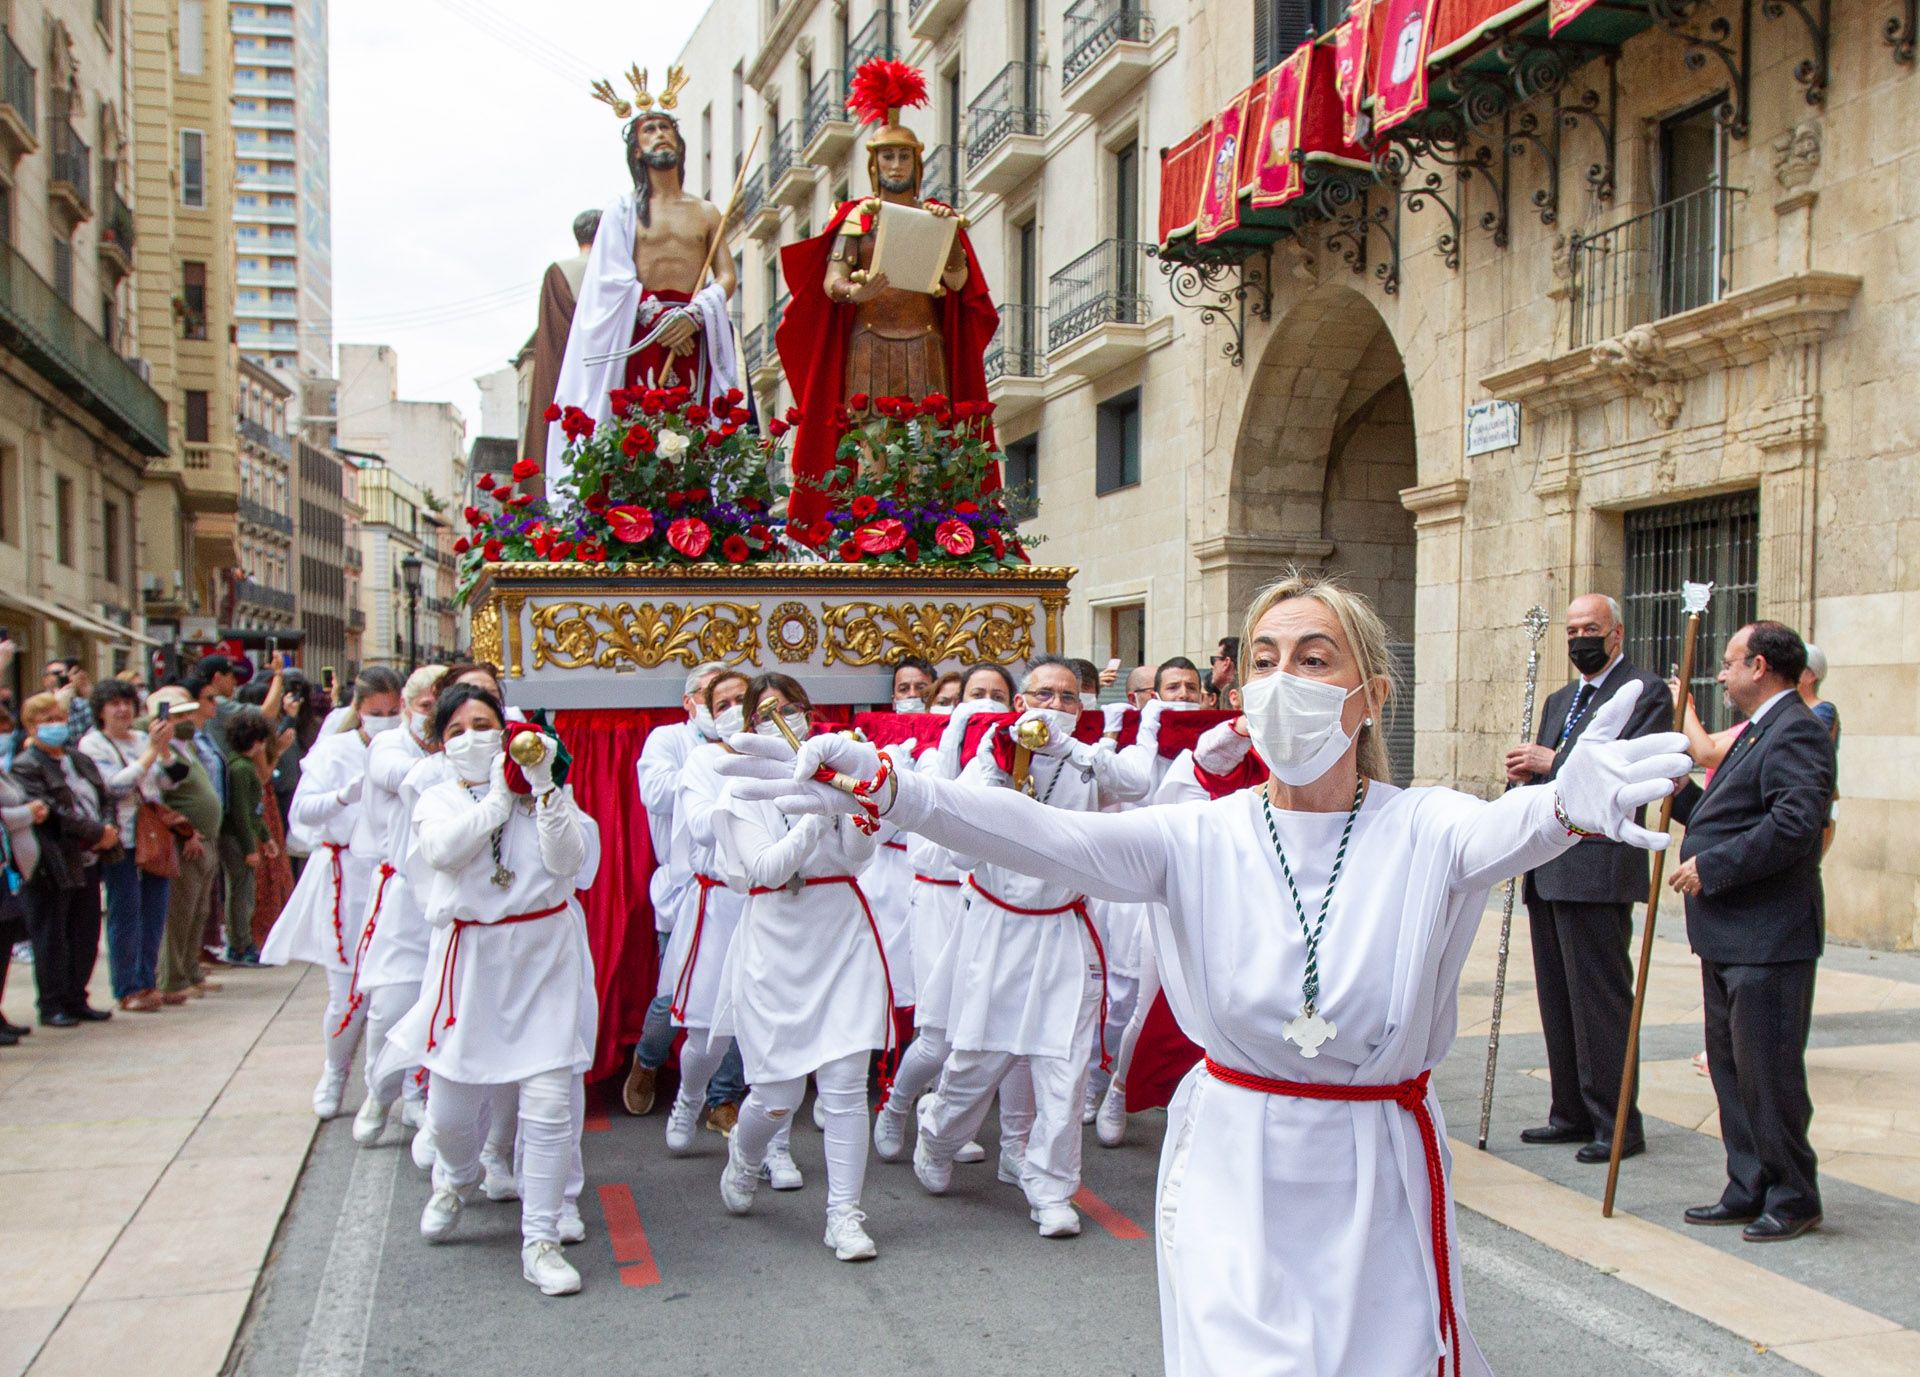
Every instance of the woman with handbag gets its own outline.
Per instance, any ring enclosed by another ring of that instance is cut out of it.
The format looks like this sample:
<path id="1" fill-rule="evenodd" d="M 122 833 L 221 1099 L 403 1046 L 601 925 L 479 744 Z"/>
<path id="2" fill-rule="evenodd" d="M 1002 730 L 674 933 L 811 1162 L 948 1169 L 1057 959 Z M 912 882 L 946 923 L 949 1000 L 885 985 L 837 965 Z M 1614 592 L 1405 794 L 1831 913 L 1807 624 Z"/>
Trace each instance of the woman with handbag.
<path id="1" fill-rule="evenodd" d="M 151 735 L 133 726 L 141 701 L 134 686 L 112 678 L 99 684 L 91 700 L 96 726 L 80 739 L 79 750 L 95 762 L 108 795 L 121 838 L 133 838 L 136 845 L 98 867 L 106 890 L 106 930 L 112 993 L 123 1011 L 156 1012 L 163 1006 L 157 987 L 157 967 L 166 924 L 171 875 L 177 872 L 173 835 L 157 800 L 166 782 L 159 769 L 173 735 L 169 720 L 154 722 Z"/>
<path id="2" fill-rule="evenodd" d="M 0 767 L 0 990 L 3 990 L 14 944 L 27 940 L 25 889 L 38 864 L 39 848 L 34 829 L 48 814 L 47 804 L 30 798 L 6 770 Z M 0 1019 L 0 1047 L 16 1045 L 31 1029 Z M 0 707 L 0 732 L 11 732 L 12 716 Z"/>

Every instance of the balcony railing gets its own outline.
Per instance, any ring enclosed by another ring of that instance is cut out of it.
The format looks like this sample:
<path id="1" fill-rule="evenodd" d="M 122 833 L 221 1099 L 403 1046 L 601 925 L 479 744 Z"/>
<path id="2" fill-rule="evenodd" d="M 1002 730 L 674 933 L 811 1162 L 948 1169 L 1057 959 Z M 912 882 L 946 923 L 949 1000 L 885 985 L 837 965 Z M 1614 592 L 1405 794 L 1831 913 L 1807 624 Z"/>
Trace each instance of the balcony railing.
<path id="1" fill-rule="evenodd" d="M 740 201 L 742 222 L 751 222 L 766 201 L 767 181 L 764 168 L 754 170 L 744 181 Z"/>
<path id="2" fill-rule="evenodd" d="M 1730 288 L 1734 206 L 1745 190 L 1711 184 L 1600 231 L 1573 236 L 1570 248 L 1574 282 L 1572 344 L 1579 348 L 1617 336 L 1626 330 L 1716 301 Z"/>
<path id="3" fill-rule="evenodd" d="M 165 403 L 145 381 L 10 246 L 0 244 L 0 339 L 63 390 L 78 395 L 83 406 L 145 454 L 157 457 L 169 454 L 169 437 Z"/>
<path id="4" fill-rule="evenodd" d="M 846 61 L 849 72 L 856 70 L 865 61 L 873 57 L 894 58 L 901 56 L 900 42 L 903 37 L 895 11 L 889 7 L 878 10 L 849 42 Z"/>
<path id="5" fill-rule="evenodd" d="M 816 80 L 808 94 L 803 126 L 802 144 L 811 144 L 825 125 L 835 122 L 852 123 L 845 105 L 848 89 L 847 76 L 835 68 L 826 72 Z"/>
<path id="6" fill-rule="evenodd" d="M 1002 377 L 1037 378 L 1046 376 L 1046 307 L 1007 303 L 999 307 L 1000 325 L 984 358 L 985 380 L 990 383 Z"/>
<path id="7" fill-rule="evenodd" d="M 238 418 L 238 429 L 242 436 L 283 459 L 291 460 L 291 443 L 289 437 L 278 434 L 255 420 L 243 416 Z"/>
<path id="8" fill-rule="evenodd" d="M 767 315 L 765 326 L 765 339 L 767 347 L 772 349 L 775 333 L 780 323 L 790 299 L 789 294 L 783 293 L 777 297 Z"/>
<path id="9" fill-rule="evenodd" d="M 106 210 L 105 221 L 101 228 L 102 240 L 109 240 L 125 252 L 130 254 L 135 246 L 137 233 L 135 216 L 131 208 L 120 194 L 117 187 L 105 187 Z"/>
<path id="10" fill-rule="evenodd" d="M 63 183 L 72 188 L 72 194 L 78 205 L 87 210 L 92 209 L 91 178 L 91 149 L 65 121 L 60 121 L 55 127 L 52 146 L 52 179 L 54 183 Z"/>
<path id="11" fill-rule="evenodd" d="M 363 568 L 363 555 L 357 544 L 348 544 L 345 549 L 345 567 L 357 570 Z"/>
<path id="12" fill-rule="evenodd" d="M 961 150 L 958 146 L 942 144 L 926 155 L 922 181 L 922 194 L 925 199 L 939 201 L 957 209 L 963 207 L 965 199 L 965 186 L 961 179 Z"/>
<path id="13" fill-rule="evenodd" d="M 29 134 L 37 136 L 36 71 L 15 43 L 11 35 L 6 33 L 4 45 L 4 76 L 0 83 L 0 103 L 10 109 Z"/>
<path id="14" fill-rule="evenodd" d="M 1108 239 L 1050 277 L 1048 350 L 1056 349 L 1104 324 L 1146 324 L 1151 318 L 1149 245 L 1129 240 Z"/>
<path id="15" fill-rule="evenodd" d="M 241 578 L 236 589 L 237 601 L 291 615 L 295 609 L 295 596 L 291 593 L 271 588 L 253 579 Z"/>
<path id="16" fill-rule="evenodd" d="M 1046 68 L 1039 64 L 1017 61 L 1008 64 L 969 107 L 968 166 L 972 167 L 983 161 L 1007 138 L 1016 135 L 1045 135 L 1049 123 L 1042 98 Z"/>
<path id="17" fill-rule="evenodd" d="M 765 334 L 763 326 L 755 326 L 752 330 L 745 333 L 743 339 L 743 352 L 748 375 L 758 372 L 762 365 L 765 353 Z"/>
<path id="18" fill-rule="evenodd" d="M 795 156 L 794 126 L 791 121 L 777 129 L 773 136 L 768 156 L 768 177 L 771 185 L 777 185 L 793 168 Z"/>
<path id="19" fill-rule="evenodd" d="M 1066 56 L 1063 65 L 1063 85 L 1069 85 L 1096 62 L 1100 56 L 1118 42 L 1151 42 L 1154 24 L 1138 0 L 1080 0 L 1067 9 L 1064 16 L 1065 48 Z"/>
<path id="20" fill-rule="evenodd" d="M 275 511 L 254 499 L 243 496 L 238 499 L 238 514 L 241 521 L 290 536 L 293 531 L 293 522 L 290 516 Z"/>
<path id="21" fill-rule="evenodd" d="M 367 622 L 366 615 L 363 610 L 355 608 L 349 610 L 347 617 L 347 624 L 350 630 L 357 632 L 364 632 Z"/>

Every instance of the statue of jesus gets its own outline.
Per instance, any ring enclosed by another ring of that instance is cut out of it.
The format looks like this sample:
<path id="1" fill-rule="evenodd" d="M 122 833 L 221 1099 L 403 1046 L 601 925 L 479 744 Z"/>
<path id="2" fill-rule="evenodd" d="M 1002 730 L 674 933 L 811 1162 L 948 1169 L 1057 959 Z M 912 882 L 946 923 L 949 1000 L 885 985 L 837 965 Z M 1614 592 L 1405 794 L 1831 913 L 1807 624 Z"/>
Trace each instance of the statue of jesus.
<path id="1" fill-rule="evenodd" d="M 613 389 L 685 387 L 703 404 L 738 385 L 738 363 L 728 302 L 737 286 L 732 259 L 722 250 L 723 211 L 682 186 L 686 145 L 672 111 L 687 77 L 678 67 L 669 68 L 666 89 L 656 97 L 648 92 L 645 71 L 629 71 L 633 102 L 616 97 L 608 82 L 596 83 L 595 94 L 623 118 L 633 115 L 624 130 L 631 189 L 617 197 L 603 214 L 582 281 L 554 400 L 558 407 L 576 406 L 597 422 L 608 418 Z M 566 439 L 557 424 L 548 428 L 545 458 L 549 487 L 565 473 Z"/>

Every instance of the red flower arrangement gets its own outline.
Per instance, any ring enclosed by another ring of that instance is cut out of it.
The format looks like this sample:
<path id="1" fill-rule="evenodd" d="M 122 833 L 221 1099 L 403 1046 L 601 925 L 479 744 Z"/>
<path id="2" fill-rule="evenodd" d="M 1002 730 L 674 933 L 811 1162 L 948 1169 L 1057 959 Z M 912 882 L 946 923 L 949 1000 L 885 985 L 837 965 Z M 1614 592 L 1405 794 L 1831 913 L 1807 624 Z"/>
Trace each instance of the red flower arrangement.
<path id="1" fill-rule="evenodd" d="M 670 546 L 687 559 L 697 560 L 706 553 L 712 542 L 712 532 L 707 523 L 697 518 L 683 517 L 673 522 L 668 528 L 667 539 Z"/>

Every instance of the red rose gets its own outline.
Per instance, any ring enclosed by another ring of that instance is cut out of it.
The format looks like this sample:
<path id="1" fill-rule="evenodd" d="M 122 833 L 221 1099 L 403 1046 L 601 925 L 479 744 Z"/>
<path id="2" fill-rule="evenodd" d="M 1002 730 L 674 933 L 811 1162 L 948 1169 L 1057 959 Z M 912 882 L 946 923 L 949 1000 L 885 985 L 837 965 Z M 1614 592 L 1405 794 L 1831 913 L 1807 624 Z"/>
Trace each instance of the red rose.
<path id="1" fill-rule="evenodd" d="M 741 389 L 734 387 L 727 390 L 725 394 L 725 399 L 730 406 L 737 405 L 745 400 L 745 392 Z"/>
<path id="2" fill-rule="evenodd" d="M 990 401 L 977 403 L 977 415 L 984 417 L 990 417 L 996 411 L 996 404 Z"/>
<path id="3" fill-rule="evenodd" d="M 644 427 L 636 427 L 629 433 L 629 437 L 633 442 L 637 451 L 645 453 L 653 453 L 657 447 L 657 437 L 653 431 Z"/>
<path id="4" fill-rule="evenodd" d="M 767 526 L 760 524 L 751 525 L 746 534 L 749 541 L 755 544 L 757 548 L 764 548 L 771 542 L 771 532 Z"/>
<path id="5" fill-rule="evenodd" d="M 613 389 L 610 395 L 610 410 L 615 415 L 619 415 L 633 408 L 638 399 L 638 392 L 623 387 Z"/>
<path id="6" fill-rule="evenodd" d="M 900 549 L 907 538 L 907 530 L 904 524 L 893 518 L 885 518 L 861 527 L 855 532 L 854 539 L 860 550 L 870 554 L 884 554 Z"/>
<path id="7" fill-rule="evenodd" d="M 711 545 L 712 533 L 708 524 L 697 518 L 680 518 L 669 526 L 667 537 L 669 545 L 679 553 L 689 559 L 698 559 L 705 555 Z"/>
<path id="8" fill-rule="evenodd" d="M 979 511 L 978 504 L 970 500 L 964 500 L 956 504 L 955 509 L 956 513 L 963 516 L 976 515 Z"/>
<path id="9" fill-rule="evenodd" d="M 554 539 L 550 533 L 543 532 L 533 537 L 530 543 L 535 554 L 542 559 L 547 559 L 553 547 Z"/>
<path id="10" fill-rule="evenodd" d="M 709 418 L 710 413 L 707 406 L 696 404 L 685 408 L 685 417 L 692 424 L 704 424 Z"/>
<path id="11" fill-rule="evenodd" d="M 654 519 L 651 511 L 643 506 L 623 505 L 609 509 L 606 515 L 610 528 L 615 538 L 630 544 L 639 544 L 650 538 L 654 532 Z"/>
<path id="12" fill-rule="evenodd" d="M 738 534 L 733 534 L 726 537 L 722 544 L 722 556 L 730 563 L 737 564 L 745 562 L 752 552 L 746 540 Z"/>
<path id="13" fill-rule="evenodd" d="M 780 438 L 786 434 L 790 428 L 786 422 L 778 418 L 773 418 L 768 423 L 767 429 L 770 436 L 775 439 Z"/>
<path id="14" fill-rule="evenodd" d="M 544 409 L 543 418 L 549 424 L 560 420 L 563 414 L 560 406 L 556 403 L 551 403 Z"/>
<path id="15" fill-rule="evenodd" d="M 678 491 L 668 492 L 666 499 L 666 504 L 670 510 L 677 510 L 686 503 L 686 493 Z"/>
<path id="16" fill-rule="evenodd" d="M 854 540 L 849 539 L 842 542 L 838 554 L 840 561 L 847 563 L 859 563 L 862 555 Z"/>
<path id="17" fill-rule="evenodd" d="M 689 488 L 686 493 L 687 499 L 692 502 L 706 502 L 709 498 L 709 491 L 705 486 Z"/>
<path id="18" fill-rule="evenodd" d="M 718 449 L 724 445 L 730 432 L 722 430 L 714 430 L 710 429 L 704 433 L 703 442 L 704 447 Z"/>
<path id="19" fill-rule="evenodd" d="M 759 513 L 765 509 L 765 505 L 759 498 L 744 496 L 737 499 L 735 504 L 743 510 L 752 513 Z"/>
<path id="20" fill-rule="evenodd" d="M 971 418 L 977 414 L 977 404 L 966 399 L 953 404 L 952 413 L 955 419 L 963 420 Z"/>
<path id="21" fill-rule="evenodd" d="M 534 501 L 533 493 L 523 492 L 509 499 L 508 505 L 517 508 L 525 508 Z"/>
<path id="22" fill-rule="evenodd" d="M 469 526 L 479 525 L 483 520 L 483 516 L 477 507 L 469 506 L 464 509 L 464 518 Z"/>
<path id="23" fill-rule="evenodd" d="M 856 411 L 867 409 L 870 401 L 869 394 L 862 392 L 851 395 L 847 400 L 846 404 L 849 409 Z"/>
<path id="24" fill-rule="evenodd" d="M 517 460 L 512 467 L 511 476 L 516 482 L 523 481 L 536 475 L 540 472 L 540 465 L 530 457 Z"/>
<path id="25" fill-rule="evenodd" d="M 971 528 L 958 518 L 951 518 L 939 524 L 935 533 L 936 543 L 950 555 L 959 558 L 972 553 L 976 544 L 976 538 Z"/>
<path id="26" fill-rule="evenodd" d="M 919 548 L 916 541 L 910 538 L 903 545 L 903 553 L 908 563 L 917 563 L 919 559 Z"/>
<path id="27" fill-rule="evenodd" d="M 492 491 L 495 485 L 495 479 L 493 473 L 483 473 L 478 480 L 476 485 L 480 491 Z"/>
<path id="28" fill-rule="evenodd" d="M 573 542 L 562 540 L 552 546 L 550 556 L 553 561 L 564 561 L 572 556 L 574 549 Z"/>
<path id="29" fill-rule="evenodd" d="M 802 411 L 796 406 L 789 406 L 784 414 L 784 418 L 789 425 L 798 424 L 802 418 Z"/>
<path id="30" fill-rule="evenodd" d="M 603 513 L 607 508 L 608 500 L 603 492 L 596 491 L 585 499 L 584 505 L 587 510 L 596 513 Z"/>
<path id="31" fill-rule="evenodd" d="M 466 537 L 460 537 L 454 542 L 453 549 L 454 553 L 459 554 L 465 554 L 471 547 L 471 543 Z"/>
<path id="32" fill-rule="evenodd" d="M 1005 540 L 998 531 L 989 531 L 987 537 L 990 549 L 996 559 L 1004 558 L 1006 551 Z"/>
<path id="33" fill-rule="evenodd" d="M 498 538 L 491 538 L 485 541 L 482 550 L 484 560 L 490 562 L 497 562 L 502 559 L 504 551 L 503 543 Z"/>
<path id="34" fill-rule="evenodd" d="M 951 408 L 951 401 L 945 394 L 937 393 L 930 393 L 922 400 L 921 407 L 922 412 L 929 416 L 939 416 L 948 413 Z"/>
<path id="35" fill-rule="evenodd" d="M 636 429 L 628 432 L 621 442 L 621 451 L 629 458 L 634 458 L 642 451 L 638 437 L 641 432 Z"/>
<path id="36" fill-rule="evenodd" d="M 863 494 L 855 498 L 850 507 L 850 513 L 857 520 L 864 521 L 874 516 L 877 511 L 877 502 L 872 496 Z"/>
<path id="37" fill-rule="evenodd" d="M 649 416 L 657 416 L 663 408 L 663 399 L 658 390 L 650 389 L 642 395 L 641 408 L 642 412 Z"/>
<path id="38" fill-rule="evenodd" d="M 575 552 L 578 559 L 582 561 L 595 563 L 604 562 L 606 555 L 605 549 L 598 541 L 590 539 L 583 539 L 578 545 Z"/>

